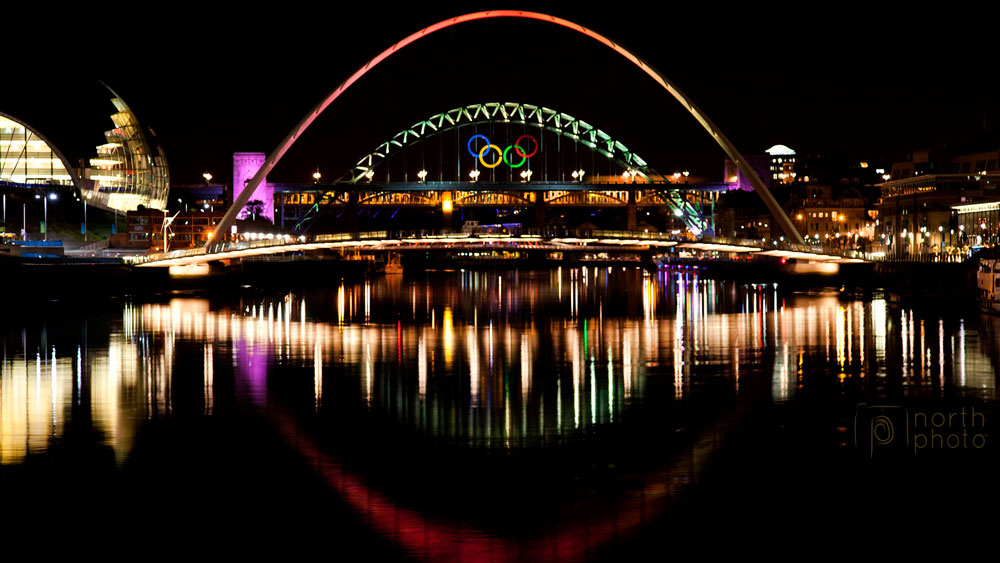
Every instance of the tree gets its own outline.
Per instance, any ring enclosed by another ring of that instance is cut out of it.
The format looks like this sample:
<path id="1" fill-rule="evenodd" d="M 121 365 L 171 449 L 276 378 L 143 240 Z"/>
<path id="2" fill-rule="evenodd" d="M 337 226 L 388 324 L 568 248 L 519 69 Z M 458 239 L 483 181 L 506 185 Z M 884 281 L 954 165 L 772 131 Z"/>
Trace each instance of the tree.
<path id="1" fill-rule="evenodd" d="M 263 201 L 259 200 L 250 200 L 244 208 L 244 218 L 248 217 L 255 221 L 257 220 L 257 216 L 262 214 L 264 209 Z"/>

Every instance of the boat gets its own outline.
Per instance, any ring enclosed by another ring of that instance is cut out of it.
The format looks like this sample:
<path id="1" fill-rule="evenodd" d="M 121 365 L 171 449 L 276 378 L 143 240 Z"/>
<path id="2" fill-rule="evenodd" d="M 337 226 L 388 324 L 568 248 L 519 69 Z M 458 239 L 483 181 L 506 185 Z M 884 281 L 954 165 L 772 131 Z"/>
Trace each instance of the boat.
<path id="1" fill-rule="evenodd" d="M 390 252 L 388 256 L 388 261 L 384 264 L 384 274 L 403 274 L 403 266 L 398 252 Z"/>
<path id="2" fill-rule="evenodd" d="M 982 311 L 996 314 L 1000 314 L 1000 259 L 994 258 L 980 258 L 976 274 L 977 292 L 976 297 L 979 303 Z"/>

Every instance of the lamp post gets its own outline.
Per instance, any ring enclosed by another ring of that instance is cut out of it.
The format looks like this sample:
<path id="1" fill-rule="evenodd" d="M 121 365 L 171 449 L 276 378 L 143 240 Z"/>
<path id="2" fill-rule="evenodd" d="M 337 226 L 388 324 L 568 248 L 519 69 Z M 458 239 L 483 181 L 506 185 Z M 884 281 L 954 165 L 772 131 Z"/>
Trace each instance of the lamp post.
<path id="1" fill-rule="evenodd" d="M 312 176 L 314 180 L 314 183 L 318 184 L 321 178 L 321 174 L 317 168 L 316 172 L 313 173 Z"/>
<path id="2" fill-rule="evenodd" d="M 43 221 L 42 225 L 43 235 L 43 240 L 47 241 L 48 230 L 47 211 L 47 203 L 50 198 L 54 201 L 57 200 L 57 196 L 55 193 L 51 193 L 44 197 L 36 194 L 36 199 L 43 199 Z"/>

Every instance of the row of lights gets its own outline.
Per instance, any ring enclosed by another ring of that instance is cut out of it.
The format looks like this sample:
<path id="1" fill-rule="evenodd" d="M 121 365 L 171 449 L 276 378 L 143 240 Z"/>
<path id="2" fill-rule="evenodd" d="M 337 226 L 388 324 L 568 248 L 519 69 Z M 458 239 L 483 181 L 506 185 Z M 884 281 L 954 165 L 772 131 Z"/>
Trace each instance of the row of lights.
<path id="1" fill-rule="evenodd" d="M 268 233 L 258 233 L 253 232 L 249 233 L 244 233 L 244 237 L 249 240 L 275 240 L 290 242 L 296 238 L 293 235 Z M 307 237 L 301 236 L 297 238 L 300 241 L 305 241 Z"/>

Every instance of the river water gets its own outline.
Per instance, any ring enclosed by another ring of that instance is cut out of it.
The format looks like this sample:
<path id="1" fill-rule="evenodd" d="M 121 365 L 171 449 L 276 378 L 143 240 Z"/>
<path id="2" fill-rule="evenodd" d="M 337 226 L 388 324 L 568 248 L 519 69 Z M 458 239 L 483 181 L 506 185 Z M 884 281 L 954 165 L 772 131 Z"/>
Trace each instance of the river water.
<path id="1" fill-rule="evenodd" d="M 973 311 L 893 305 L 878 291 L 855 294 L 838 287 L 807 289 L 707 278 L 690 269 L 649 273 L 632 267 L 538 271 L 434 271 L 362 280 L 332 280 L 327 288 L 268 290 L 246 286 L 223 292 L 191 292 L 77 303 L 44 302 L 16 307 L 0 321 L 0 487 L 3 530 L 34 546 L 59 545 L 58 538 L 179 554 L 208 548 L 221 554 L 348 555 L 377 560 L 614 560 L 664 557 L 680 548 L 727 556 L 780 547 L 786 555 L 818 547 L 856 554 L 872 532 L 886 548 L 921 551 L 920 542 L 897 542 L 930 520 L 936 535 L 966 533 L 990 519 L 971 515 L 997 499 L 997 457 L 990 433 L 996 414 L 999 320 Z"/>

